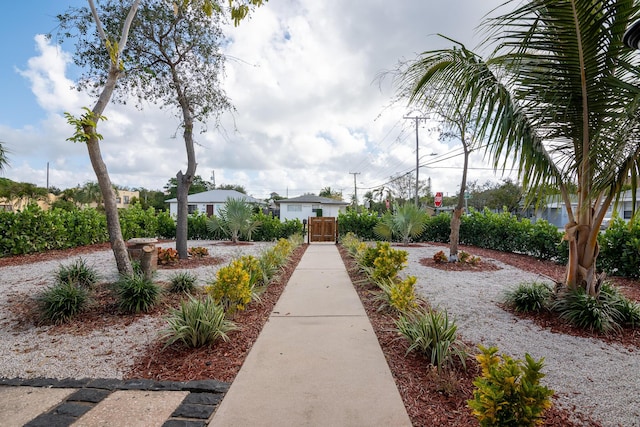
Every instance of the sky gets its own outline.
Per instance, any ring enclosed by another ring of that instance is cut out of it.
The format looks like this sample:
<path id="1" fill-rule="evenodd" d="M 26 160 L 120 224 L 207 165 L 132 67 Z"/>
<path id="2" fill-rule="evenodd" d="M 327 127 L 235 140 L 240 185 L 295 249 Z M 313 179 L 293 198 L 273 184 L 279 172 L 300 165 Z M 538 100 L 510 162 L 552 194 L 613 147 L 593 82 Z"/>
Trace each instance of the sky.
<path id="1" fill-rule="evenodd" d="M 251 196 L 264 199 L 274 192 L 285 198 L 319 192 L 326 187 L 342 192 L 347 201 L 357 188 L 358 198 L 388 183 L 392 176 L 408 173 L 415 179 L 416 157 L 415 120 L 405 118 L 425 114 L 394 100 L 396 92 L 390 72 L 402 61 L 414 59 L 420 52 L 452 46 L 437 34 L 441 33 L 475 49 L 481 39 L 476 29 L 484 15 L 503 0 L 349 0 L 270 0 L 237 27 L 224 26 L 226 66 L 223 86 L 236 111 L 223 115 L 220 128 L 196 134 L 197 175 L 216 184 L 242 185 Z M 82 0 L 27 0 L 5 4 L 0 30 L 0 85 L 2 92 L 0 107 L 0 141 L 8 152 L 9 165 L 0 175 L 12 180 L 65 189 L 96 180 L 85 145 L 67 141 L 73 132 L 63 113 L 82 114 L 82 107 L 93 107 L 94 99 L 72 87 L 79 71 L 72 65 L 73 41 L 60 44 L 42 35 L 56 32 L 56 15 L 72 7 L 87 4 Z M 161 190 L 179 170 L 186 170 L 186 153 L 179 122 L 174 112 L 151 104 L 138 111 L 133 102 L 125 105 L 111 103 L 105 110 L 106 121 L 99 123 L 102 154 L 113 183 L 123 187 Z M 433 120 L 420 120 L 418 130 L 419 178 L 431 181 L 431 191 L 453 196 L 458 192 L 462 174 L 461 142 L 454 140 L 440 141 Z M 473 153 L 468 182 L 498 182 L 508 176 L 493 173 L 481 153 Z"/>

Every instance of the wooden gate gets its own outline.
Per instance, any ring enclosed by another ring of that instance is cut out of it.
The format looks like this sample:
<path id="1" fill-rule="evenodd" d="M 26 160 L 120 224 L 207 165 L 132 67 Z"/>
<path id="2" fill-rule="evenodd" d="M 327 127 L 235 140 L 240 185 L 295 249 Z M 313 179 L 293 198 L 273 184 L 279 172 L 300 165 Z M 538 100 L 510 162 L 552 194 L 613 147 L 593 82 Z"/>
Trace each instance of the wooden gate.
<path id="1" fill-rule="evenodd" d="M 308 223 L 309 229 L 308 235 L 309 237 L 309 242 L 337 242 L 337 222 L 335 217 L 309 217 Z"/>

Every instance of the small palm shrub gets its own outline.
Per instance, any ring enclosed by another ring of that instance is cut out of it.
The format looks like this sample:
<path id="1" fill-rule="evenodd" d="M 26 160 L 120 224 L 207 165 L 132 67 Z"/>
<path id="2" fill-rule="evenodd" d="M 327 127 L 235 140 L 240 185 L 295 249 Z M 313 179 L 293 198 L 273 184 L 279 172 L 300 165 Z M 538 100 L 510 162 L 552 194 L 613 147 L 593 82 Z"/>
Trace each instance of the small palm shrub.
<path id="1" fill-rule="evenodd" d="M 162 338 L 165 342 L 165 347 L 179 341 L 188 347 L 195 348 L 211 344 L 220 339 L 229 341 L 228 332 L 236 330 L 237 326 L 226 318 L 224 307 L 216 302 L 208 295 L 203 301 L 190 296 L 187 301 L 182 301 L 179 309 L 173 309 L 167 319 L 168 325 L 162 334 Z"/>
<path id="2" fill-rule="evenodd" d="M 175 274 L 171 276 L 170 280 L 169 291 L 173 293 L 192 293 L 195 291 L 196 287 L 197 276 L 189 272 L 184 271 Z"/>
<path id="3" fill-rule="evenodd" d="M 36 299 L 41 321 L 57 324 L 66 322 L 84 310 L 88 302 L 88 293 L 87 289 L 70 282 L 60 282 L 48 288 L 40 293 Z"/>
<path id="4" fill-rule="evenodd" d="M 203 247 L 190 247 L 192 248 L 188 248 L 188 254 L 191 256 L 195 258 L 202 258 L 208 256 L 209 256 L 209 250 Z"/>
<path id="5" fill-rule="evenodd" d="M 619 310 L 617 303 L 618 299 L 606 292 L 601 292 L 599 296 L 595 297 L 588 294 L 582 289 L 575 290 L 567 290 L 560 293 L 555 301 L 550 306 L 552 310 L 557 312 L 560 317 L 566 320 L 570 323 L 578 327 L 607 334 L 618 332 L 621 328 L 621 324 L 624 320 L 622 315 Z"/>
<path id="6" fill-rule="evenodd" d="M 449 319 L 446 311 L 429 310 L 414 313 L 401 315 L 396 321 L 396 326 L 401 335 L 408 340 L 410 345 L 407 352 L 416 351 L 427 357 L 432 365 L 440 372 L 444 369 L 453 367 L 457 358 L 465 369 L 467 354 L 462 344 L 457 341 L 457 327 L 454 321 Z"/>
<path id="7" fill-rule="evenodd" d="M 56 283 L 65 283 L 74 284 L 87 289 L 91 289 L 99 281 L 99 275 L 95 269 L 88 266 L 83 258 L 80 258 L 68 265 L 60 265 L 55 274 Z"/>
<path id="8" fill-rule="evenodd" d="M 482 374 L 474 380 L 475 389 L 473 399 L 467 401 L 468 406 L 472 409 L 472 413 L 478 420 L 481 427 L 500 427 L 504 426 L 531 427 L 542 423 L 544 411 L 552 406 L 551 397 L 554 391 L 540 384 L 540 379 L 545 376 L 541 372 L 544 359 L 536 361 L 528 354 L 525 355 L 525 361 L 515 360 L 506 355 L 498 356 L 496 347 L 486 348 L 480 346 L 481 354 L 476 356 L 482 370 Z"/>
<path id="9" fill-rule="evenodd" d="M 399 313 L 410 313 L 416 310 L 418 306 L 415 290 L 416 276 L 408 276 L 405 280 L 399 281 L 400 280 L 385 279 L 376 283 L 381 290 L 377 295 L 376 299 L 381 302 L 378 311 L 389 308 Z"/>
<path id="10" fill-rule="evenodd" d="M 116 293 L 118 300 L 118 304 L 120 309 L 125 312 L 132 313 L 147 312 L 157 304 L 160 298 L 162 290 L 159 285 L 155 284 L 152 280 L 141 275 L 134 275 L 130 276 L 121 276 L 115 286 Z"/>
<path id="11" fill-rule="evenodd" d="M 545 284 L 538 282 L 531 282 L 529 283 L 520 283 L 515 289 L 507 291 L 504 296 L 504 300 L 507 305 L 511 307 L 517 312 L 539 312 L 543 310 L 554 292 Z"/>
<path id="12" fill-rule="evenodd" d="M 600 291 L 599 299 L 607 304 L 613 305 L 620 314 L 621 317 L 620 326 L 626 326 L 635 327 L 640 325 L 640 304 L 631 300 L 621 293 L 614 285 L 609 282 L 604 282 Z"/>
<path id="13" fill-rule="evenodd" d="M 222 304 L 227 312 L 233 313 L 237 310 L 244 310 L 245 306 L 251 302 L 252 298 L 252 291 L 250 283 L 250 274 L 244 269 L 241 260 L 234 260 L 227 266 L 220 268 L 216 275 L 216 280 L 205 287 L 206 292 L 213 298 L 216 303 Z"/>

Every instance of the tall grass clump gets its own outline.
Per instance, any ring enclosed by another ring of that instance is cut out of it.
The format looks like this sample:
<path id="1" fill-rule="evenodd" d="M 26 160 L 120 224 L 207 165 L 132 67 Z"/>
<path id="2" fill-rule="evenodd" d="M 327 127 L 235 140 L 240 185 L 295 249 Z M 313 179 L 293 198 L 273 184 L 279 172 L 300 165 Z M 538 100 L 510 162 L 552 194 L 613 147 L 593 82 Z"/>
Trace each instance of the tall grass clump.
<path id="1" fill-rule="evenodd" d="M 69 265 L 60 265 L 55 273 L 55 279 L 57 283 L 64 283 L 73 284 L 86 289 L 92 289 L 99 279 L 99 275 L 96 270 L 97 269 L 88 266 L 83 258 L 79 258 Z"/>
<path id="2" fill-rule="evenodd" d="M 176 273 L 170 277 L 169 291 L 172 293 L 192 293 L 196 290 L 196 286 L 197 276 L 187 271 L 186 271 Z"/>
<path id="3" fill-rule="evenodd" d="M 454 321 L 449 319 L 446 311 L 428 310 L 409 314 L 400 315 L 396 322 L 396 326 L 401 335 L 409 341 L 409 346 L 407 353 L 415 351 L 427 357 L 432 365 L 440 372 L 444 369 L 453 367 L 457 359 L 465 369 L 467 354 L 462 344 L 457 339 L 457 327 Z"/>
<path id="4" fill-rule="evenodd" d="M 552 289 L 546 284 L 538 282 L 530 282 L 528 283 L 521 283 L 514 289 L 507 291 L 504 296 L 504 300 L 507 305 L 511 307 L 517 312 L 540 312 L 545 308 L 553 293 Z"/>
<path id="5" fill-rule="evenodd" d="M 157 304 L 161 296 L 162 289 L 149 278 L 135 274 L 130 276 L 121 276 L 115 286 L 115 290 L 118 301 L 119 308 L 125 312 L 132 313 L 147 312 Z"/>
<path id="6" fill-rule="evenodd" d="M 43 291 L 36 298 L 38 310 L 42 321 L 44 322 L 58 324 L 67 322 L 80 313 L 85 309 L 89 299 L 88 292 L 86 288 L 78 286 L 74 283 L 66 282 L 59 282 Z"/>
<path id="7" fill-rule="evenodd" d="M 209 295 L 203 301 L 190 296 L 188 300 L 181 302 L 179 310 L 173 308 L 167 320 L 168 326 L 162 333 L 162 338 L 165 342 L 165 348 L 178 341 L 182 342 L 186 347 L 195 348 L 212 344 L 221 339 L 225 341 L 229 341 L 228 333 L 237 329 L 236 324 L 226 318 L 224 306 L 216 303 Z"/>

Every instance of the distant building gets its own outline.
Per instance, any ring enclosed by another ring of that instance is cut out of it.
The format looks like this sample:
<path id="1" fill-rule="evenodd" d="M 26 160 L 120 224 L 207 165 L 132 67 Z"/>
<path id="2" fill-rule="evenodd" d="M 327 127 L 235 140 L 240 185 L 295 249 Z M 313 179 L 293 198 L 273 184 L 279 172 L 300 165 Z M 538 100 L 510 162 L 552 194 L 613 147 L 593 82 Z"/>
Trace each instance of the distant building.
<path id="1" fill-rule="evenodd" d="M 218 210 L 223 207 L 228 199 L 239 199 L 251 204 L 256 204 L 262 206 L 265 202 L 234 190 L 212 190 L 188 195 L 188 214 L 199 213 L 205 213 L 209 216 L 215 215 Z M 169 211 L 171 216 L 176 217 L 178 208 L 177 198 L 166 200 L 169 205 Z"/>
<path id="2" fill-rule="evenodd" d="M 348 202 L 312 195 L 305 195 L 287 199 L 281 199 L 274 202 L 279 208 L 281 221 L 289 219 L 297 219 L 302 220 L 312 216 L 337 217 L 339 212 L 346 212 L 346 208 L 349 204 Z"/>

